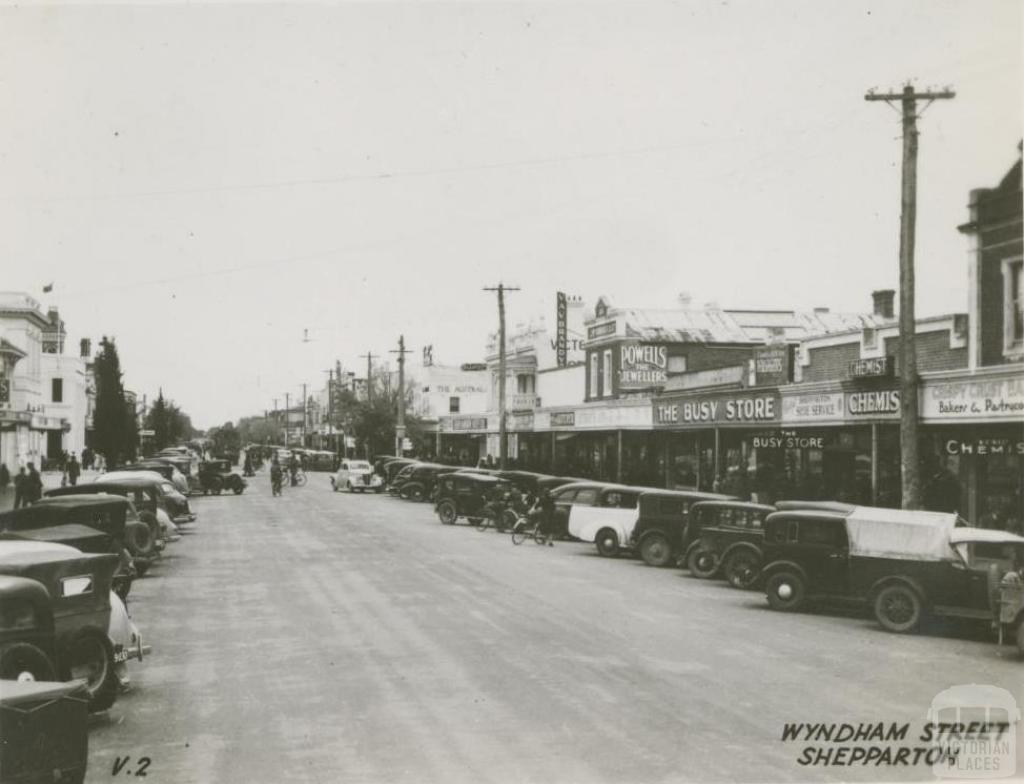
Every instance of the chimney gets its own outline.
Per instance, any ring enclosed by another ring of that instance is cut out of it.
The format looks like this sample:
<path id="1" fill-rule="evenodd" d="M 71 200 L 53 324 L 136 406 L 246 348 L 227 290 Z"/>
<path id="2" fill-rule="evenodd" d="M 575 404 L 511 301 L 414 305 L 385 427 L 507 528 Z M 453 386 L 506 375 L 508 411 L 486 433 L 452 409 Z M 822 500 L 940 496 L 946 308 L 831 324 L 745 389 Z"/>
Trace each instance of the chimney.
<path id="1" fill-rule="evenodd" d="M 895 318 L 894 305 L 895 290 L 890 289 L 872 291 L 873 305 L 873 315 L 886 319 L 891 319 Z"/>
<path id="2" fill-rule="evenodd" d="M 50 307 L 48 310 L 48 321 L 55 326 L 59 325 L 59 309 L 55 307 Z"/>
<path id="3" fill-rule="evenodd" d="M 829 307 L 814 307 L 813 312 L 817 315 L 826 314 L 830 312 Z"/>
<path id="4" fill-rule="evenodd" d="M 91 356 L 91 340 L 88 338 L 82 338 L 80 341 L 80 357 L 86 359 Z"/>

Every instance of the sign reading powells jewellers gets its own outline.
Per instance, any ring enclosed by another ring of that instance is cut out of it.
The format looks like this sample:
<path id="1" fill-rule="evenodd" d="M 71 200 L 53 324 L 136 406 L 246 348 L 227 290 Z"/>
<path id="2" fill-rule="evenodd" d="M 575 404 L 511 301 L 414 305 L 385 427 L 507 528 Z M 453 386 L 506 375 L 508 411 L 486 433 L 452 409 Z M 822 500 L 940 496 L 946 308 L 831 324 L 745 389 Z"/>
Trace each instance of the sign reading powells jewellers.
<path id="1" fill-rule="evenodd" d="M 663 345 L 639 343 L 627 343 L 620 346 L 619 389 L 642 389 L 664 386 L 667 381 L 667 372 L 668 364 L 667 347 Z"/>

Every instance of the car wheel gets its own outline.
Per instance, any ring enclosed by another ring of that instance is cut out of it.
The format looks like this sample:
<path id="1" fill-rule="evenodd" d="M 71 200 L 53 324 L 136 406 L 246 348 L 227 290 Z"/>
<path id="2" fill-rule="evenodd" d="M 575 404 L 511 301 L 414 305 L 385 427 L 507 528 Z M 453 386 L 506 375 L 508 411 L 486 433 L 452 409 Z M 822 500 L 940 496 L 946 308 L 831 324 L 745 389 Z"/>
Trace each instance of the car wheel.
<path id="1" fill-rule="evenodd" d="M 36 646 L 26 643 L 15 643 L 0 650 L 0 679 L 25 682 L 42 681 L 54 681 L 56 677 L 52 664 L 44 652 Z"/>
<path id="2" fill-rule="evenodd" d="M 125 526 L 124 535 L 125 545 L 130 555 L 147 557 L 153 554 L 155 550 L 155 541 L 151 528 L 140 520 L 139 524 L 132 522 Z"/>
<path id="3" fill-rule="evenodd" d="M 875 617 L 886 630 L 896 633 L 905 633 L 913 631 L 919 624 L 922 614 L 922 601 L 917 592 L 905 585 L 891 585 L 881 589 L 875 597 L 874 606 Z"/>
<path id="4" fill-rule="evenodd" d="M 346 486 L 347 492 L 351 494 L 354 493 L 354 488 L 350 480 L 346 484 Z"/>
<path id="5" fill-rule="evenodd" d="M 222 482 L 219 477 L 211 477 L 209 485 L 209 489 L 212 494 L 216 495 L 220 495 L 222 491 L 223 487 Z"/>
<path id="6" fill-rule="evenodd" d="M 240 481 L 236 481 L 233 485 L 232 490 L 235 495 L 241 495 L 244 490 L 244 486 Z"/>
<path id="7" fill-rule="evenodd" d="M 640 554 L 643 561 L 648 565 L 655 567 L 663 567 L 668 565 L 672 556 L 672 548 L 664 534 L 657 533 L 649 535 L 642 540 L 640 544 Z"/>
<path id="8" fill-rule="evenodd" d="M 617 534 L 611 528 L 604 528 L 599 531 L 595 540 L 597 551 L 601 556 L 608 557 L 613 557 L 617 555 L 619 551 L 619 543 Z"/>
<path id="9" fill-rule="evenodd" d="M 803 579 L 794 572 L 775 572 L 768 580 L 766 584 L 766 593 L 769 604 L 773 609 L 781 611 L 797 611 L 803 604 L 806 591 Z"/>
<path id="10" fill-rule="evenodd" d="M 697 547 L 690 552 L 687 558 L 687 566 L 692 575 L 704 579 L 709 579 L 714 577 L 718 571 L 719 567 L 719 562 L 717 556 L 713 551 Z"/>
<path id="11" fill-rule="evenodd" d="M 439 504 L 437 511 L 440 521 L 444 524 L 451 525 L 455 523 L 457 516 L 457 511 L 455 505 L 449 501 L 444 501 Z"/>
<path id="12" fill-rule="evenodd" d="M 76 636 L 66 648 L 66 680 L 85 678 L 89 699 L 89 711 L 94 712 L 107 710 L 116 700 L 118 685 L 113 658 L 113 650 L 109 640 L 97 633 L 87 630 Z"/>
<path id="13" fill-rule="evenodd" d="M 148 559 L 143 559 L 141 560 L 133 560 L 133 564 L 138 577 L 143 577 L 148 571 L 151 565 L 151 561 Z"/>
<path id="14" fill-rule="evenodd" d="M 723 572 L 727 580 L 733 587 L 741 589 L 748 589 L 756 582 L 761 568 L 761 559 L 758 553 L 748 548 L 741 548 L 728 555 L 723 562 Z"/>
<path id="15" fill-rule="evenodd" d="M 138 513 L 139 521 L 145 524 L 150 530 L 151 538 L 154 544 L 161 539 L 161 534 L 160 525 L 154 513 L 148 510 Z"/>
<path id="16" fill-rule="evenodd" d="M 414 486 L 410 491 L 408 497 L 410 500 L 418 502 L 424 500 L 424 492 L 423 488 L 419 486 Z"/>

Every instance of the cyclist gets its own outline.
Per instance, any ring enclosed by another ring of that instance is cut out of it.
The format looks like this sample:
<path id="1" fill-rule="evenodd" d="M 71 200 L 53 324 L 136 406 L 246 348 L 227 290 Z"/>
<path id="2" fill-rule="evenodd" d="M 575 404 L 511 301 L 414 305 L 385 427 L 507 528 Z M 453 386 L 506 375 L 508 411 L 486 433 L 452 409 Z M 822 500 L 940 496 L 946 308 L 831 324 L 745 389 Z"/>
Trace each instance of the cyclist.
<path id="1" fill-rule="evenodd" d="M 496 530 L 501 531 L 505 530 L 504 516 L 504 511 L 509 507 L 508 500 L 502 487 L 499 485 L 491 489 L 488 494 L 488 500 L 484 508 L 487 515 L 493 520 Z"/>
<path id="2" fill-rule="evenodd" d="M 545 538 L 547 545 L 553 547 L 553 536 L 554 516 L 555 506 L 554 501 L 548 489 L 544 488 L 540 492 L 537 500 L 533 508 L 529 513 L 529 516 L 532 521 L 537 521 L 541 532 Z"/>
<path id="3" fill-rule="evenodd" d="M 293 452 L 289 461 L 290 482 L 292 487 L 296 487 L 298 484 L 297 476 L 300 465 L 298 457 Z"/>

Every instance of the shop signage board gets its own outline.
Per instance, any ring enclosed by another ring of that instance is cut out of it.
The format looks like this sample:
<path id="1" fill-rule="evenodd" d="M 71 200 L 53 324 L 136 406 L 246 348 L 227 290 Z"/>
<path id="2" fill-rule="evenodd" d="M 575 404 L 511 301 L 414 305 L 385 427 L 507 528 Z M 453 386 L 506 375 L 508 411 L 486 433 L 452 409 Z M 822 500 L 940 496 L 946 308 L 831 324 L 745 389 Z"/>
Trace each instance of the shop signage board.
<path id="1" fill-rule="evenodd" d="M 668 349 L 667 345 L 636 342 L 629 342 L 620 346 L 619 381 L 619 389 L 645 389 L 655 387 L 663 387 L 667 381 L 668 365 Z"/>
<path id="2" fill-rule="evenodd" d="M 645 401 L 643 405 L 631 406 L 599 407 L 578 409 L 574 412 L 574 419 L 575 427 L 583 429 L 614 429 L 634 427 L 639 428 L 650 428 L 652 421 L 652 411 L 650 405 Z"/>
<path id="3" fill-rule="evenodd" d="M 786 424 L 794 424 L 824 422 L 841 422 L 844 418 L 844 396 L 842 392 L 828 392 L 826 393 L 810 393 L 794 395 L 784 395 L 782 399 L 782 421 Z"/>
<path id="4" fill-rule="evenodd" d="M 944 442 L 944 449 L 947 454 L 965 456 L 969 455 L 986 456 L 999 456 L 1003 455 L 1018 456 L 1024 456 L 1024 439 L 1000 438 L 947 438 Z"/>
<path id="5" fill-rule="evenodd" d="M 571 411 L 566 412 L 554 412 L 550 413 L 549 418 L 550 425 L 552 428 L 557 427 L 573 427 L 575 424 L 575 412 Z"/>
<path id="6" fill-rule="evenodd" d="M 901 407 L 900 391 L 896 389 L 852 391 L 845 393 L 845 410 L 848 419 L 895 418 L 900 417 Z"/>
<path id="7" fill-rule="evenodd" d="M 480 430 L 487 430 L 487 417 L 456 417 L 452 419 L 452 429 L 457 431 Z"/>
<path id="8" fill-rule="evenodd" d="M 867 378 L 880 377 L 889 378 L 894 375 L 895 363 L 892 354 L 880 357 L 858 359 L 850 362 L 848 366 L 848 377 L 853 378 Z"/>
<path id="9" fill-rule="evenodd" d="M 692 371 L 673 376 L 666 385 L 666 389 L 674 390 L 689 389 L 697 389 L 716 386 L 739 385 L 743 383 L 747 369 L 745 365 L 736 365 L 727 367 L 696 371 Z"/>
<path id="10" fill-rule="evenodd" d="M 923 419 L 953 421 L 978 419 L 989 420 L 1024 420 L 1024 378 L 1012 377 L 990 378 L 981 377 L 925 382 L 921 391 L 921 414 Z"/>
<path id="11" fill-rule="evenodd" d="M 592 340 L 610 335 L 614 335 L 616 332 L 616 322 L 612 321 L 597 325 L 588 328 L 588 339 Z"/>
<path id="12" fill-rule="evenodd" d="M 697 395 L 668 398 L 653 401 L 653 424 L 657 427 L 712 427 L 718 425 L 735 425 L 772 423 L 781 421 L 782 408 L 778 391 L 760 391 L 755 393 L 721 393 L 713 395 Z"/>
<path id="13" fill-rule="evenodd" d="M 824 449 L 826 441 L 826 435 L 819 433 L 810 433 L 806 431 L 790 430 L 780 430 L 778 431 L 768 431 L 753 436 L 751 444 L 754 448 L 763 449 Z"/>
<path id="14" fill-rule="evenodd" d="M 567 363 L 567 298 L 565 293 L 558 291 L 557 295 L 556 318 L 556 363 L 557 367 L 565 367 Z"/>
<path id="15" fill-rule="evenodd" d="M 754 367 L 757 386 L 778 386 L 791 381 L 791 360 L 792 354 L 789 346 L 784 344 L 756 348 L 754 352 Z"/>
<path id="16" fill-rule="evenodd" d="M 518 431 L 527 430 L 532 430 L 534 427 L 534 415 L 531 411 L 530 413 L 519 413 L 511 415 L 510 424 L 513 429 Z"/>

